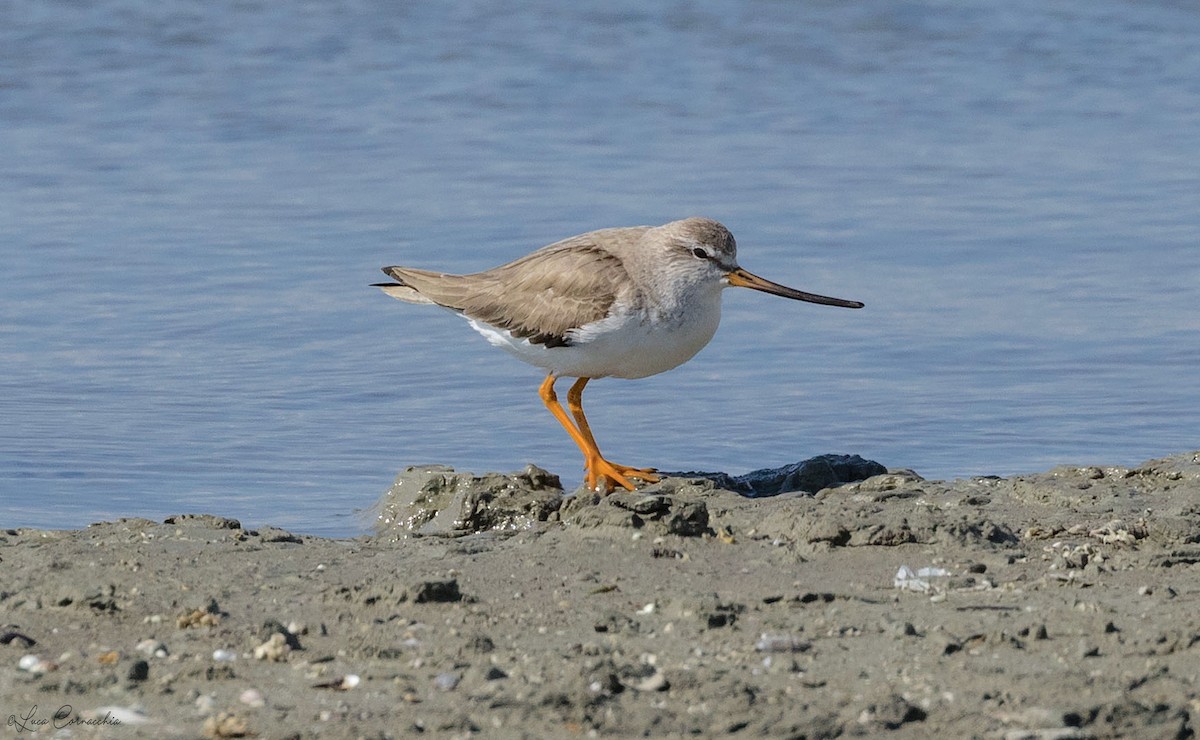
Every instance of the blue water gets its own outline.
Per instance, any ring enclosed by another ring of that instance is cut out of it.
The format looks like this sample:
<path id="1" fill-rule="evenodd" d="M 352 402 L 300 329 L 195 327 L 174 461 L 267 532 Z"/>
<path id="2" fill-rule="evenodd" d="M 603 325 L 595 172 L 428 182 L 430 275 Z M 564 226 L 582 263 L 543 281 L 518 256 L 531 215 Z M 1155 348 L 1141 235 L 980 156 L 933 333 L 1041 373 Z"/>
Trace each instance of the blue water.
<path id="1" fill-rule="evenodd" d="M 634 465 L 741 472 L 825 453 L 855 453 L 935 478 L 1027 472 L 1062 463 L 1127 464 L 1200 446 L 1200 9 L 1192 2 L 741 2 L 473 3 L 121 2 L 0 5 L 0 526 L 75 527 L 100 519 L 204 511 L 326 535 L 362 532 L 363 516 L 402 466 L 435 461 L 478 472 L 515 469 L 532 460 L 578 484 L 582 458 L 535 396 L 541 373 L 491 348 L 455 316 L 398 303 L 367 287 L 385 264 L 480 270 L 582 230 L 707 214 L 737 234 L 743 266 L 800 289 L 866 301 L 861 312 L 799 304 L 748 291 L 727 291 L 723 328 L 691 364 L 649 380 L 593 382 L 586 398 L 596 435 L 611 458 Z"/>

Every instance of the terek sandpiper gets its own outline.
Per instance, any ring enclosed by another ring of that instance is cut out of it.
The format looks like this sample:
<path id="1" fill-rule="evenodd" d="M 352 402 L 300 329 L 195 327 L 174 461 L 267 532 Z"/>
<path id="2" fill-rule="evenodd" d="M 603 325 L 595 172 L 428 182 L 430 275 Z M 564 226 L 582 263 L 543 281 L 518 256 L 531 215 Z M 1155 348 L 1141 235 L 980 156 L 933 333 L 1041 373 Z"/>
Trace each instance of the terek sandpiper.
<path id="1" fill-rule="evenodd" d="M 722 289 L 730 286 L 750 288 L 801 301 L 858 309 L 863 303 L 802 292 L 758 277 L 737 265 L 735 239 L 723 225 L 711 219 L 694 217 L 655 227 L 643 226 L 597 230 L 559 241 L 502 266 L 465 276 L 398 266 L 381 268 L 397 282 L 374 285 L 393 297 L 410 303 L 435 304 L 461 315 L 491 343 L 548 372 L 539 392 L 541 399 L 584 453 L 587 488 L 607 493 L 615 483 L 634 491 L 633 478 L 652 483 L 660 479 L 653 469 L 639 469 L 613 463 L 601 455 L 580 404 L 583 390 L 590 379 L 603 377 L 640 378 L 667 371 L 689 360 L 710 341 L 719 325 Z M 567 394 L 569 416 L 558 401 L 553 384 L 562 376 L 577 378 Z"/>

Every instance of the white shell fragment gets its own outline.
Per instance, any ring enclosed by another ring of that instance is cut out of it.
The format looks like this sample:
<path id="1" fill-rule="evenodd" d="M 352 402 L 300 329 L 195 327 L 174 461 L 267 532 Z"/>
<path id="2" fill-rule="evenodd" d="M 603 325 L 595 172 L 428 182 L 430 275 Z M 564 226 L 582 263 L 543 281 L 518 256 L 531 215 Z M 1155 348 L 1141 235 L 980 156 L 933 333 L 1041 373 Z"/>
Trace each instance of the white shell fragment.
<path id="1" fill-rule="evenodd" d="M 926 567 L 920 568 L 915 571 L 906 565 L 901 565 L 894 578 L 894 588 L 924 593 L 931 591 L 935 587 L 932 579 L 947 577 L 951 575 L 950 571 L 939 567 Z"/>

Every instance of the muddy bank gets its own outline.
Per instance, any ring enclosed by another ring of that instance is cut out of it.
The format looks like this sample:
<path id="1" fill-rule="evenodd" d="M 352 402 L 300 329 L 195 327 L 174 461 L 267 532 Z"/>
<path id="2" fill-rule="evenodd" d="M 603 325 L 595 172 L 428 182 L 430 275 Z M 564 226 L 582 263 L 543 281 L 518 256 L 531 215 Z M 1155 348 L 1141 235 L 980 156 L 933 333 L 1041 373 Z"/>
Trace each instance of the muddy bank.
<path id="1" fill-rule="evenodd" d="M 634 493 L 564 496 L 554 475 L 533 467 L 512 475 L 474 476 L 431 467 L 406 470 L 379 504 L 378 532 L 352 540 L 325 540 L 267 527 L 252 531 L 219 516 L 182 515 L 159 522 L 129 518 L 73 531 L 0 531 L 0 712 L 7 733 L 50 736 L 58 725 L 75 737 L 498 737 L 645 736 L 836 737 L 840 736 L 1058 738 L 1097 737 L 1193 737 L 1200 708 L 1200 452 L 1126 468 L 1060 468 L 1032 476 L 936 481 L 849 458 L 830 458 L 740 481 L 714 474 L 681 474 Z M 753 498 L 733 493 L 772 479 L 813 490 Z"/>

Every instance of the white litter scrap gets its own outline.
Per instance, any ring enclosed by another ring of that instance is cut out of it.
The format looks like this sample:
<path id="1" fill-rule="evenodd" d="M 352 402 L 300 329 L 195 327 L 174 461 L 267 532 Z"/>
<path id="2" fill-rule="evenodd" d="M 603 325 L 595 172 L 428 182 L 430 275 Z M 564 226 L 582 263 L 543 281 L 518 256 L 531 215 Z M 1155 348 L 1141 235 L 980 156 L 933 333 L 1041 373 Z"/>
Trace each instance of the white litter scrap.
<path id="1" fill-rule="evenodd" d="M 762 633 L 761 637 L 755 644 L 756 651 L 772 653 L 803 652 L 809 649 L 811 645 L 797 636 L 788 634 L 774 634 Z"/>
<path id="2" fill-rule="evenodd" d="M 920 568 L 915 571 L 906 565 L 901 565 L 894 578 L 894 585 L 896 589 L 912 591 L 920 593 L 927 593 L 934 589 L 938 583 L 932 579 L 944 578 L 952 575 L 949 570 L 934 566 Z"/>
<path id="3" fill-rule="evenodd" d="M 104 725 L 140 725 L 150 723 L 151 719 L 141 707 L 102 706 L 82 713 L 82 719 L 84 724 L 95 726 Z"/>

